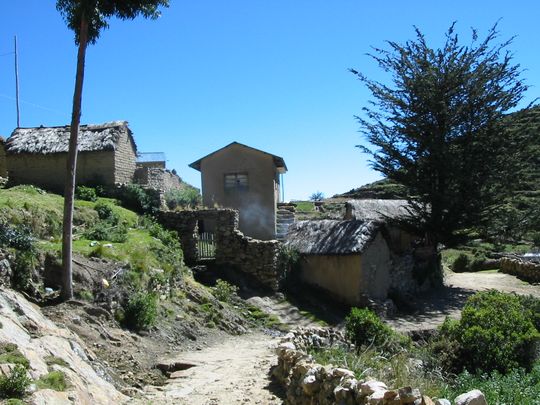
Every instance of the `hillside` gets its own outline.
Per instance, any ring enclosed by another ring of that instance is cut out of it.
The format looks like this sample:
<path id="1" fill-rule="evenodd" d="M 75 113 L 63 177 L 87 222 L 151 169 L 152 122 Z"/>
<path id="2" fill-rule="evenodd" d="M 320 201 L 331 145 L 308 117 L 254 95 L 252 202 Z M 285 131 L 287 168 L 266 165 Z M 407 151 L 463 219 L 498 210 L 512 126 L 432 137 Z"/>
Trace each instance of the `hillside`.
<path id="1" fill-rule="evenodd" d="M 387 179 L 383 179 L 362 186 L 341 194 L 336 195 L 332 198 L 362 199 L 403 199 L 407 197 L 407 193 L 405 187 Z"/>

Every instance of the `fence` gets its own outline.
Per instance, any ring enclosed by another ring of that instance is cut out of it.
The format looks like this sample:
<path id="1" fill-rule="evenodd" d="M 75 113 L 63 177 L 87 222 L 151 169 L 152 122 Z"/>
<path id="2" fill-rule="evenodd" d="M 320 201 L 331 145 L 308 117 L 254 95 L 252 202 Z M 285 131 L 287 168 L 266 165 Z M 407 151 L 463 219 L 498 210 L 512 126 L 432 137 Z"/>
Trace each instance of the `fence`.
<path id="1" fill-rule="evenodd" d="M 207 259 L 214 259 L 215 255 L 216 245 L 214 235 L 213 233 L 205 232 L 199 234 L 198 247 L 198 260 Z"/>

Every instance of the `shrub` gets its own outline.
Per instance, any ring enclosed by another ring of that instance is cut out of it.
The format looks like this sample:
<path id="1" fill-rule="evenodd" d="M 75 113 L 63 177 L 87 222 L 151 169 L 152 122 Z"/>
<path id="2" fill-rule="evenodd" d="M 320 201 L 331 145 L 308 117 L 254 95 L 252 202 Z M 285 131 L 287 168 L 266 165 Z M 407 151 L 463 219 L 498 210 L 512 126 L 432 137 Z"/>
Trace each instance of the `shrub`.
<path id="1" fill-rule="evenodd" d="M 350 313 L 345 320 L 346 335 L 356 346 L 358 350 L 363 346 L 373 345 L 377 348 L 393 351 L 399 349 L 400 344 L 405 343 L 405 339 L 394 332 L 389 326 L 385 325 L 382 321 L 373 311 L 363 308 L 352 308 Z"/>
<path id="2" fill-rule="evenodd" d="M 540 247 L 540 232 L 535 232 L 534 234 L 533 232 L 532 239 L 533 245 L 536 247 Z"/>
<path id="3" fill-rule="evenodd" d="M 25 393 L 31 382 L 30 378 L 27 376 L 27 372 L 25 367 L 19 364 L 14 368 L 9 376 L 0 376 L 0 398 L 19 398 L 23 397 Z"/>
<path id="4" fill-rule="evenodd" d="M 4 222 L 0 222 L 0 246 L 10 247 L 18 250 L 29 251 L 35 251 L 35 239 L 32 234 L 29 228 L 25 226 L 20 226 L 14 227 L 9 224 Z"/>
<path id="5" fill-rule="evenodd" d="M 490 372 L 497 370 L 504 374 L 514 368 L 521 367 L 529 368 L 533 360 L 532 349 L 540 336 L 533 323 L 533 315 L 530 310 L 524 307 L 516 295 L 500 293 L 494 290 L 479 292 L 468 299 L 463 309 L 460 322 L 445 322 L 440 331 L 441 346 L 456 347 L 455 355 L 451 362 L 452 371 L 459 371 L 465 369 L 471 372 L 479 371 Z"/>
<path id="6" fill-rule="evenodd" d="M 124 207 L 142 214 L 154 215 L 159 211 L 160 205 L 160 201 L 156 194 L 151 191 L 145 189 L 139 185 L 135 184 L 128 184 L 123 186 L 116 191 L 116 195 Z"/>
<path id="7" fill-rule="evenodd" d="M 77 186 L 75 192 L 75 198 L 77 199 L 94 202 L 97 201 L 98 197 L 95 189 L 91 187 L 81 186 Z"/>
<path id="8" fill-rule="evenodd" d="M 213 289 L 214 296 L 220 301 L 225 302 L 231 302 L 236 295 L 238 291 L 238 287 L 229 283 L 226 281 L 218 279 Z"/>
<path id="9" fill-rule="evenodd" d="M 128 228 L 125 224 L 113 225 L 105 221 L 100 221 L 90 228 L 83 233 L 84 238 L 89 240 L 104 241 L 108 241 L 116 243 L 124 243 L 127 239 Z"/>
<path id="10" fill-rule="evenodd" d="M 9 363 L 13 364 L 20 365 L 25 368 L 29 368 L 29 361 L 19 350 L 17 345 L 12 343 L 4 343 L 0 345 L 0 364 Z"/>
<path id="11" fill-rule="evenodd" d="M 127 303 L 124 305 L 123 322 L 124 326 L 130 329 L 137 331 L 147 329 L 155 324 L 157 313 L 157 298 L 155 294 L 149 293 L 139 292 L 129 299 Z"/>
<path id="12" fill-rule="evenodd" d="M 109 204 L 104 203 L 100 202 L 95 205 L 94 209 L 98 213 L 98 217 L 102 220 L 114 225 L 118 224 L 120 219 L 118 214 L 114 212 L 113 207 Z"/>
<path id="13" fill-rule="evenodd" d="M 65 375 L 62 371 L 52 371 L 47 374 L 39 378 L 36 382 L 37 387 L 41 389 L 51 389 L 57 391 L 65 391 L 68 385 Z"/>
<path id="14" fill-rule="evenodd" d="M 30 287 L 34 270 L 36 266 L 36 259 L 35 255 L 33 251 L 18 251 L 16 256 L 11 279 L 12 285 L 15 289 L 25 291 Z"/>
<path id="15" fill-rule="evenodd" d="M 313 193 L 312 193 L 309 198 L 312 201 L 322 201 L 324 198 L 324 193 L 320 192 L 322 191 L 317 191 Z"/>
<path id="16" fill-rule="evenodd" d="M 185 187 L 181 189 L 172 189 L 166 192 L 164 196 L 167 205 L 169 209 L 173 210 L 177 208 L 194 208 L 201 204 L 201 196 L 199 192 L 196 188 L 190 187 Z"/>
<path id="17" fill-rule="evenodd" d="M 468 271 L 470 264 L 470 260 L 469 255 L 468 255 L 464 253 L 460 253 L 457 258 L 456 258 L 452 264 L 452 271 L 457 273 L 466 272 Z"/>

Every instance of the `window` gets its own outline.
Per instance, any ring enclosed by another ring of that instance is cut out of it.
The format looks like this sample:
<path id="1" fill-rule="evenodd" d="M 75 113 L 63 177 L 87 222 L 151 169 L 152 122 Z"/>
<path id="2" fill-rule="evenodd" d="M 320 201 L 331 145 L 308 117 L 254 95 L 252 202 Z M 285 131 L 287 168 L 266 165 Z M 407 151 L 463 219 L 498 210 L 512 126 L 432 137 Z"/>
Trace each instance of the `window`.
<path id="1" fill-rule="evenodd" d="M 230 174 L 225 174 L 224 179 L 224 187 L 226 192 L 241 191 L 246 191 L 248 188 L 248 177 L 247 173 L 228 173 Z"/>

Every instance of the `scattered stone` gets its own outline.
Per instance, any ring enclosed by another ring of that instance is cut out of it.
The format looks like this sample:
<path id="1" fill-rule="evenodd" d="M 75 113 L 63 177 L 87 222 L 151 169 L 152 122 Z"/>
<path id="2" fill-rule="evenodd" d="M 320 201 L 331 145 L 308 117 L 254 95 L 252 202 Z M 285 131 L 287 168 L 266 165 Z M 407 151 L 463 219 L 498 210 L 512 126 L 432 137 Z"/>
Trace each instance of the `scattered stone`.
<path id="1" fill-rule="evenodd" d="M 435 405 L 451 405 L 451 402 L 449 400 L 445 399 L 438 399 L 436 400 L 435 401 Z"/>
<path id="2" fill-rule="evenodd" d="M 372 381 L 367 381 L 360 385 L 362 395 L 368 396 L 373 394 L 374 392 L 379 391 L 385 391 L 389 388 L 384 383 L 379 381 L 371 380 Z"/>

